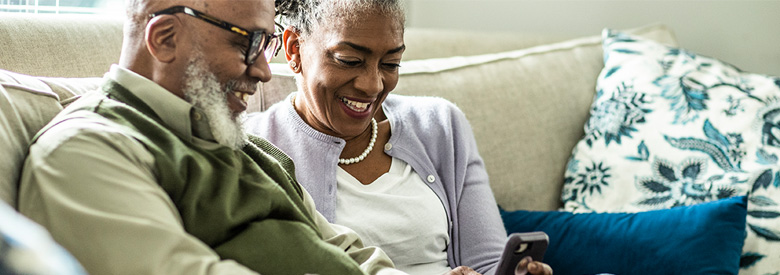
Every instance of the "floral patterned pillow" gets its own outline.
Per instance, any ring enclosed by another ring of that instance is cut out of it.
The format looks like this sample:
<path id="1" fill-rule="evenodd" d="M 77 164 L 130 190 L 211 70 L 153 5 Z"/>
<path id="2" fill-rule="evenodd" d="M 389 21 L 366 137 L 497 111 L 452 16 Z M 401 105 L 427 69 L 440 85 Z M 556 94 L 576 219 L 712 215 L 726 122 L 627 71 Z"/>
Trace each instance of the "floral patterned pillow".
<path id="1" fill-rule="evenodd" d="M 576 212 L 635 212 L 695 204 L 740 195 L 749 195 L 747 237 L 743 251 L 740 274 L 762 274 L 780 271 L 780 153 L 780 78 L 743 72 L 733 66 L 718 60 L 610 30 L 604 30 L 603 41 L 605 66 L 597 81 L 597 91 L 585 129 L 585 135 L 573 150 L 566 172 L 562 196 L 565 210 Z"/>

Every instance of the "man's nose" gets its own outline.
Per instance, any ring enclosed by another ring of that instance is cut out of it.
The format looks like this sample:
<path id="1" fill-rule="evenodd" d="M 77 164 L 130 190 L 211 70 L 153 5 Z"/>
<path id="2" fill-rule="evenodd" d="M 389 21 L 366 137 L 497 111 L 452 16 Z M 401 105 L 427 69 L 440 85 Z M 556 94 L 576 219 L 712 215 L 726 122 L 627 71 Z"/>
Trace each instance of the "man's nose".
<path id="1" fill-rule="evenodd" d="M 271 80 L 272 74 L 268 62 L 263 54 L 260 54 L 257 58 L 254 63 L 248 66 L 247 70 L 247 74 L 251 77 L 258 79 L 262 82 L 267 82 Z"/>

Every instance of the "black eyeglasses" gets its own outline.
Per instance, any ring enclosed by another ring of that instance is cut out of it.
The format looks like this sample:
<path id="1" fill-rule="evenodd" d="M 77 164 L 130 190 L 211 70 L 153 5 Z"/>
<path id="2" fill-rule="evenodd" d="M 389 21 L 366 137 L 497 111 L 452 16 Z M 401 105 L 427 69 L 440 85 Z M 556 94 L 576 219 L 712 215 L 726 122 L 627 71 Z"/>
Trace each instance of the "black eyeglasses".
<path id="1" fill-rule="evenodd" d="M 150 19 L 160 15 L 167 14 L 184 13 L 204 21 L 221 28 L 243 36 L 249 40 L 249 48 L 245 56 L 245 62 L 248 66 L 254 64 L 262 51 L 267 61 L 276 55 L 281 47 L 281 37 L 277 34 L 269 34 L 264 31 L 256 31 L 252 32 L 204 13 L 185 6 L 174 6 L 148 15 Z"/>

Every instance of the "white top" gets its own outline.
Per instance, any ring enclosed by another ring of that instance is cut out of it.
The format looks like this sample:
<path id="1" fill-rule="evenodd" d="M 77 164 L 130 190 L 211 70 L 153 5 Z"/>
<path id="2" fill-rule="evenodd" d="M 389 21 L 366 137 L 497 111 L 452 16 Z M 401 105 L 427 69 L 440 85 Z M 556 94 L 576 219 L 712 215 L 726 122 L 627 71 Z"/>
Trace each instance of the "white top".
<path id="1" fill-rule="evenodd" d="M 406 162 L 393 157 L 390 170 L 368 185 L 364 185 L 340 167 L 337 171 L 338 195 L 335 223 L 352 229 L 359 234 L 367 246 L 377 246 L 383 249 L 395 264 L 397 268 L 410 274 L 442 274 L 450 270 L 447 260 L 447 245 L 449 244 L 448 223 L 445 210 L 440 200 L 415 171 Z"/>

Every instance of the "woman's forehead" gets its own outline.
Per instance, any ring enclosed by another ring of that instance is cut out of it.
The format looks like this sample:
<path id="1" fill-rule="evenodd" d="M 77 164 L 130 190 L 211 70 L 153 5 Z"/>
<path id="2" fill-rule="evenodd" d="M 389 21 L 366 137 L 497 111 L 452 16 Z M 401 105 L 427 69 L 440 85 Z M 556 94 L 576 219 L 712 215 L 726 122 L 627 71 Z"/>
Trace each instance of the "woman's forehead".
<path id="1" fill-rule="evenodd" d="M 403 40 L 403 26 L 401 22 L 395 18 L 384 14 L 374 13 L 366 13 L 359 16 L 341 17 L 333 18 L 330 20 L 321 20 L 318 26 L 311 31 L 312 36 L 318 34 L 326 36 L 331 39 L 335 37 L 341 37 L 345 38 L 352 37 L 361 37 L 372 36 L 381 39 L 397 39 Z"/>
<path id="2" fill-rule="evenodd" d="M 383 53 L 400 47 L 404 45 L 403 34 L 403 29 L 392 24 L 388 24 L 378 21 L 374 21 L 368 24 L 345 24 L 333 25 L 322 28 L 312 34 L 313 38 L 318 41 L 320 45 L 326 48 L 338 47 L 349 48 L 367 52 Z"/>

